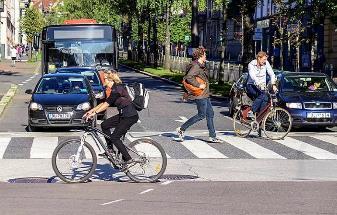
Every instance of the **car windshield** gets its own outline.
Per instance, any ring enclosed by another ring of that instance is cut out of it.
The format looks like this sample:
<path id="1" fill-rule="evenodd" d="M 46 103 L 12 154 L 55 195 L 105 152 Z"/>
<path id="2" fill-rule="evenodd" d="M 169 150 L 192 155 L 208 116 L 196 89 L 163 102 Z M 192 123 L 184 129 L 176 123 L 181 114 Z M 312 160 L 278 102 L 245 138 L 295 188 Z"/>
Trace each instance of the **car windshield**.
<path id="1" fill-rule="evenodd" d="M 285 76 L 283 82 L 282 87 L 282 91 L 289 92 L 322 92 L 333 91 L 337 91 L 337 88 L 333 81 L 327 77 L 321 76 Z"/>
<path id="2" fill-rule="evenodd" d="M 100 83 L 98 76 L 96 72 L 92 70 L 64 70 L 66 69 L 62 70 L 62 69 L 58 71 L 65 73 L 63 72 L 76 73 L 81 74 L 87 77 L 88 80 L 90 81 L 91 85 L 97 86 L 101 84 Z"/>
<path id="3" fill-rule="evenodd" d="M 83 78 L 81 77 L 63 77 L 59 76 L 61 77 L 46 77 L 42 79 L 35 93 L 40 94 L 87 94 L 88 90 Z"/>

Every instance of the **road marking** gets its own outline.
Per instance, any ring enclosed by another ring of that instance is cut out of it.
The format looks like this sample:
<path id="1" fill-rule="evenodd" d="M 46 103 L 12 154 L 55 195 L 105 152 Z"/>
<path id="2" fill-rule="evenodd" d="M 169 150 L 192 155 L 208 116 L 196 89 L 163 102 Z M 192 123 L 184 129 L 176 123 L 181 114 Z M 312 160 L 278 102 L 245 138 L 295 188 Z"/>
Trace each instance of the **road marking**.
<path id="1" fill-rule="evenodd" d="M 257 144 L 251 141 L 244 138 L 237 137 L 228 135 L 218 135 L 219 138 L 223 140 L 227 143 L 242 150 L 256 158 L 265 159 L 287 159 L 282 156 L 276 153 Z"/>
<path id="2" fill-rule="evenodd" d="M 116 200 L 113 201 L 109 202 L 107 202 L 99 205 L 103 205 L 102 206 L 111 204 L 119 202 L 124 201 L 124 199 L 120 199 Z"/>
<path id="3" fill-rule="evenodd" d="M 30 153 L 30 158 L 51 158 L 54 150 L 57 147 L 58 143 L 58 137 L 37 137 L 33 139 L 33 141 Z"/>
<path id="4" fill-rule="evenodd" d="M 205 142 L 200 140 L 194 139 L 192 140 L 184 140 L 184 141 L 180 143 L 184 146 L 196 156 L 199 158 L 227 158 L 227 157 L 209 145 Z"/>
<path id="5" fill-rule="evenodd" d="M 285 137 L 285 139 L 283 140 L 275 140 L 275 142 L 277 142 L 295 150 L 300 151 L 316 159 L 337 159 L 337 155 L 329 152 L 325 150 L 318 148 L 306 143 L 290 137 Z"/>
<path id="6" fill-rule="evenodd" d="M 3 137 L 5 138 L 0 138 L 0 159 L 2 159 L 5 151 L 6 151 L 6 149 L 11 139 L 10 137 Z"/>
<path id="7" fill-rule="evenodd" d="M 151 188 L 152 189 L 148 189 L 139 193 L 141 195 L 149 192 L 155 190 Z"/>
<path id="8" fill-rule="evenodd" d="M 173 182 L 174 181 L 166 181 L 162 183 L 160 184 L 162 185 L 167 185 Z"/>
<path id="9" fill-rule="evenodd" d="M 325 142 L 333 144 L 333 145 L 337 145 L 337 137 L 333 136 L 322 135 L 319 135 L 315 136 L 310 136 L 316 139 L 321 140 Z"/>
<path id="10" fill-rule="evenodd" d="M 146 143 L 142 144 L 137 144 L 136 146 L 136 150 L 139 151 L 144 152 L 147 156 L 152 157 L 161 157 L 160 151 L 154 146 L 151 144 Z M 127 134 L 126 137 L 130 142 L 137 140 L 142 138 L 135 138 L 133 137 L 129 134 Z M 167 153 L 166 154 L 167 158 L 171 158 Z M 151 139 L 151 138 L 146 137 L 146 138 Z"/>
<path id="11" fill-rule="evenodd" d="M 183 116 L 179 116 L 180 119 L 176 120 L 174 120 L 178 122 L 185 123 L 188 119 L 187 118 Z"/>
<path id="12" fill-rule="evenodd" d="M 17 85 L 22 86 L 25 85 L 21 83 Z"/>

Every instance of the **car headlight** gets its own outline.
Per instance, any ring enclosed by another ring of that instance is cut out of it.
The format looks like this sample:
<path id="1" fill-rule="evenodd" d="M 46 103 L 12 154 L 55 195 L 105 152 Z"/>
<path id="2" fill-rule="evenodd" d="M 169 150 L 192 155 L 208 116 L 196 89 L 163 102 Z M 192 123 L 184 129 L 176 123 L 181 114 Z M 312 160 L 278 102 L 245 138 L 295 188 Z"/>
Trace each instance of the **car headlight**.
<path id="1" fill-rule="evenodd" d="M 82 110 L 86 111 L 90 109 L 91 108 L 90 103 L 86 102 L 84 103 L 82 103 L 77 106 L 76 110 Z"/>
<path id="2" fill-rule="evenodd" d="M 333 102 L 333 109 L 337 109 L 337 102 Z"/>
<path id="3" fill-rule="evenodd" d="M 286 106 L 291 109 L 302 109 L 302 103 L 286 103 Z"/>
<path id="4" fill-rule="evenodd" d="M 39 110 L 43 110 L 43 109 L 42 105 L 38 104 L 39 103 L 32 102 L 29 107 L 30 109 L 34 111 Z"/>
<path id="5" fill-rule="evenodd" d="M 98 99 L 103 99 L 104 97 L 104 92 L 103 91 L 101 92 L 95 93 L 95 98 Z"/>

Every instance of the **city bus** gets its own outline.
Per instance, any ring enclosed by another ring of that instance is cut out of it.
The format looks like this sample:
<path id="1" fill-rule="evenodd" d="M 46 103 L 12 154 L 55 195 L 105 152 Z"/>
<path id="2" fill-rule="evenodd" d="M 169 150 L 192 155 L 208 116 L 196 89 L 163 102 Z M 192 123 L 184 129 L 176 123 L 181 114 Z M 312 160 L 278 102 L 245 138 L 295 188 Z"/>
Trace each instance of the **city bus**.
<path id="1" fill-rule="evenodd" d="M 50 73 L 61 67 L 105 67 L 113 69 L 118 69 L 117 56 L 118 58 L 116 34 L 115 30 L 111 25 L 94 23 L 90 19 L 88 23 L 83 23 L 75 21 L 67 21 L 68 24 L 58 25 L 53 25 L 45 27 L 42 32 L 42 57 L 41 67 L 42 74 Z"/>

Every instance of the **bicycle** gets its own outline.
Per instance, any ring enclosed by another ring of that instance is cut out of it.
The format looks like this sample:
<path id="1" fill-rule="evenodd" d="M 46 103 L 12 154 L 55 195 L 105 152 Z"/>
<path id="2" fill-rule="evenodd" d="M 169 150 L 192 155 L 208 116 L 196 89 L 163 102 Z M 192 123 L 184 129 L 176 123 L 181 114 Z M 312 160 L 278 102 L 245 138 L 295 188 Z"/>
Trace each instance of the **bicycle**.
<path id="1" fill-rule="evenodd" d="M 266 91 L 269 97 L 268 105 L 253 118 L 248 118 L 248 112 L 251 111 L 251 106 L 242 104 L 242 95 L 237 106 L 236 107 L 236 111 L 233 117 L 233 123 L 234 131 L 238 136 L 242 137 L 246 137 L 253 131 L 257 131 L 261 135 L 261 127 L 268 138 L 273 140 L 277 140 L 282 139 L 290 132 L 292 125 L 292 118 L 289 112 L 281 107 L 277 107 L 277 99 L 276 94 L 269 93 L 269 91 Z M 240 90 L 243 94 L 243 89 Z"/>
<path id="2" fill-rule="evenodd" d="M 92 137 L 98 149 L 103 151 L 103 158 L 107 159 L 111 164 L 113 168 L 117 169 L 123 172 L 134 182 L 156 182 L 164 174 L 167 164 L 167 157 L 165 152 L 161 145 L 153 140 L 148 138 L 143 138 L 135 140 L 128 145 L 125 145 L 133 160 L 132 164 L 125 165 L 118 150 L 109 151 L 106 144 L 99 135 L 102 135 L 110 140 L 110 137 L 105 134 L 100 130 L 91 126 L 87 126 L 84 130 L 85 131 L 80 139 L 69 139 L 59 144 L 55 149 L 52 156 L 52 167 L 56 175 L 63 181 L 67 183 L 75 183 L 88 181 L 95 171 L 97 166 L 97 156 L 94 148 L 85 140 L 88 136 Z M 150 155 L 146 153 L 150 151 Z M 125 136 L 123 138 L 124 141 Z"/>

